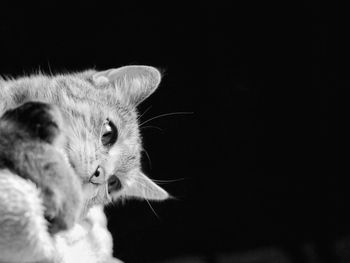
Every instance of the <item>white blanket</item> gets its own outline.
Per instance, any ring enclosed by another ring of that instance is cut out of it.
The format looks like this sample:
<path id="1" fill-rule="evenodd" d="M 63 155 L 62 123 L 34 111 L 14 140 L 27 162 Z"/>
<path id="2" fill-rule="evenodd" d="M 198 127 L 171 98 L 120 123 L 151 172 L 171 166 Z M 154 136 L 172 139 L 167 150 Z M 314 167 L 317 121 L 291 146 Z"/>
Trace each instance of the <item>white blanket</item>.
<path id="1" fill-rule="evenodd" d="M 44 209 L 43 207 L 39 189 L 31 182 L 11 173 L 7 170 L 0 170 L 0 262 L 14 262 L 18 263 L 31 262 L 38 262 L 73 263 L 82 262 L 86 263 L 109 262 L 121 262 L 112 257 L 113 244 L 111 235 L 106 226 L 107 222 L 102 207 L 98 207 L 91 208 L 86 218 L 77 224 L 71 229 L 65 232 L 60 232 L 53 237 L 48 234 L 47 229 L 47 223 L 43 216 Z"/>

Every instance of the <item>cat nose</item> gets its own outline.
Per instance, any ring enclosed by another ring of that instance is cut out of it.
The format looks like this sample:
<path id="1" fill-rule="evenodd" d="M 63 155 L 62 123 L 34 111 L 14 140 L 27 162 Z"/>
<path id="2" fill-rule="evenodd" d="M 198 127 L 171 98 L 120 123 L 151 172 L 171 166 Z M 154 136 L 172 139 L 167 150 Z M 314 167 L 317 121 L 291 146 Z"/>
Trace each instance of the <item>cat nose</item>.
<path id="1" fill-rule="evenodd" d="M 111 194 L 112 192 L 116 192 L 122 189 L 122 185 L 120 181 L 116 175 L 111 175 L 108 180 L 108 194 Z"/>

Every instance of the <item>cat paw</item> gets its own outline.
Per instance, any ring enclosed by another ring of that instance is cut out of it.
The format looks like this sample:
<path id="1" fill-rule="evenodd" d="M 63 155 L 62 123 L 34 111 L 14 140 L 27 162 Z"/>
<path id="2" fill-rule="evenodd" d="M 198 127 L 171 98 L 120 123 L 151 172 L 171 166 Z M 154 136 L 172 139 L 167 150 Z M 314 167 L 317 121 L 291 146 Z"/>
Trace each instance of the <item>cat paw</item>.
<path id="1" fill-rule="evenodd" d="M 52 235 L 54 235 L 59 232 L 67 230 L 73 227 L 75 223 L 76 218 L 75 218 L 74 214 L 69 213 L 65 213 L 65 212 L 61 210 L 56 213 L 53 213 L 50 208 L 45 214 L 45 218 L 48 223 L 48 232 Z"/>
<path id="2" fill-rule="evenodd" d="M 56 194 L 52 191 L 48 191 L 47 193 L 43 193 L 43 202 L 45 209 L 44 216 L 48 224 L 48 232 L 53 235 L 61 231 L 67 230 L 73 227 L 77 220 L 79 215 L 81 199 L 78 194 L 80 189 L 73 188 L 69 190 L 73 191 L 68 195 L 61 192 L 56 191 Z"/>
<path id="3" fill-rule="evenodd" d="M 43 203 L 45 210 L 44 216 L 48 223 L 48 229 L 51 235 L 52 234 L 72 228 L 80 216 L 83 198 L 80 179 L 76 175 L 72 168 L 65 162 L 62 155 L 53 148 L 47 148 L 46 155 L 50 156 L 50 160 L 40 160 L 41 169 L 40 170 L 45 176 L 40 177 L 45 179 L 40 182 L 41 190 L 43 197 Z"/>
<path id="4" fill-rule="evenodd" d="M 62 204 L 61 203 L 59 196 L 58 196 L 51 191 L 49 190 L 45 190 L 47 191 L 42 191 L 43 197 L 44 202 L 43 203 L 45 210 L 44 217 L 48 223 L 48 230 L 51 235 L 53 235 L 61 231 L 63 231 L 69 229 L 71 224 L 70 220 L 64 220 L 62 217 L 62 212 L 60 212 L 61 208 L 60 208 Z"/>
<path id="5" fill-rule="evenodd" d="M 59 136 L 62 125 L 63 120 L 61 114 L 59 110 L 56 106 L 49 104 L 41 102 L 34 102 L 30 101 L 32 102 L 27 102 L 16 108 L 9 110 L 2 117 L 17 124 L 19 128 L 21 128 L 29 133 L 32 138 L 38 138 L 49 143 L 53 143 L 54 140 Z"/>

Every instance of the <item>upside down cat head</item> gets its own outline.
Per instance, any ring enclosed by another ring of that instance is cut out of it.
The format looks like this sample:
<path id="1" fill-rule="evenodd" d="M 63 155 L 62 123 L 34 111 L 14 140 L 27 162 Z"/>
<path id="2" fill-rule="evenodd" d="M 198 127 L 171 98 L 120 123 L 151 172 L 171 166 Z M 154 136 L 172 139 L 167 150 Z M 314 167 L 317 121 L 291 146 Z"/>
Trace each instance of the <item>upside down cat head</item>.
<path id="1" fill-rule="evenodd" d="M 44 75 L 37 75 L 11 80 L 0 80 L 0 113 L 29 101 L 41 101 L 57 105 L 61 111 L 65 122 L 63 129 L 66 136 L 66 142 L 63 149 L 69 163 L 82 182 L 84 197 L 84 204 L 87 209 L 95 204 L 104 204 L 120 198 L 131 197 L 154 200 L 163 200 L 169 197 L 167 192 L 158 186 L 141 171 L 141 157 L 142 143 L 140 134 L 136 107 L 145 99 L 155 91 L 161 81 L 161 75 L 157 69 L 147 66 L 127 66 L 100 72 L 92 70 L 76 73 L 52 76 Z"/>

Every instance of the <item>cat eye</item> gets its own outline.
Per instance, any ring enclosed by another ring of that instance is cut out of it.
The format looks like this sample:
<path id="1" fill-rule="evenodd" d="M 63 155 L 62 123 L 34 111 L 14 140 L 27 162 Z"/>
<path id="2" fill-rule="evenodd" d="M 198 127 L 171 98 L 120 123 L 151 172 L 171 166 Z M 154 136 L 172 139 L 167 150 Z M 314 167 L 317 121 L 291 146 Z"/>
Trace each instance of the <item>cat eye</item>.
<path id="1" fill-rule="evenodd" d="M 102 175 L 103 171 L 101 167 L 99 166 L 98 166 L 94 173 L 93 173 L 89 179 L 89 182 L 93 184 L 98 185 L 102 184 L 104 181 L 104 176 Z"/>
<path id="2" fill-rule="evenodd" d="M 108 146 L 112 145 L 117 141 L 118 137 L 118 131 L 116 127 L 113 122 L 108 119 L 104 122 L 102 129 L 101 136 L 101 141 L 104 146 Z"/>

